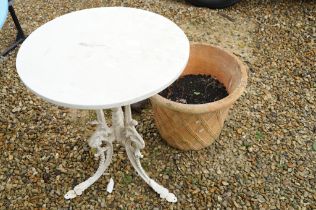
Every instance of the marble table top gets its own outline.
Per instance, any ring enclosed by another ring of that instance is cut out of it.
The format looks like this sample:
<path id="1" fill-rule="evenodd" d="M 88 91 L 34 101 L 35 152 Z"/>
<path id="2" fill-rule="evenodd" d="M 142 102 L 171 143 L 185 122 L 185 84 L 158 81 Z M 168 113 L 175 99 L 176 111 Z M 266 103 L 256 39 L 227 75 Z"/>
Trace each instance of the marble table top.
<path id="1" fill-rule="evenodd" d="M 59 17 L 43 25 L 34 31 L 23 43 L 18 53 L 16 64 L 18 73 L 22 81 L 32 92 L 50 102 L 59 105 L 71 108 L 88 109 L 101 109 L 112 108 L 127 105 L 148 98 L 164 89 L 177 79 L 186 66 L 189 56 L 189 42 L 185 34 L 175 23 L 160 15 L 140 9 L 121 7 L 105 7 L 82 10 L 70 13 Z"/>

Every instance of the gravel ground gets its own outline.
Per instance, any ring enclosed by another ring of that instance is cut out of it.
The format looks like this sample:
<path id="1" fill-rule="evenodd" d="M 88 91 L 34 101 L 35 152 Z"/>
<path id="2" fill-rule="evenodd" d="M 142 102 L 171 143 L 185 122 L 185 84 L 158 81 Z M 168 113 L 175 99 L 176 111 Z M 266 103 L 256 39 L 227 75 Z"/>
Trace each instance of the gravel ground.
<path id="1" fill-rule="evenodd" d="M 71 201 L 64 200 L 63 195 L 77 183 L 89 177 L 95 170 L 98 165 L 84 140 L 93 132 L 94 127 L 88 123 L 96 116 L 91 112 L 66 109 L 49 104 L 31 94 L 20 81 L 15 68 L 16 50 L 1 61 L 0 66 L 0 196 L 0 209 L 254 209 L 316 209 L 316 144 L 314 150 L 316 127 L 315 97 L 316 79 L 315 61 L 316 53 L 315 49 L 316 4 L 313 0 L 307 1 L 256 1 L 244 0 L 230 9 L 218 11 L 193 7 L 180 0 L 123 0 L 55 1 L 15 0 L 15 8 L 24 29 L 29 34 L 42 24 L 60 15 L 80 9 L 103 6 L 130 6 L 150 10 L 166 16 L 176 22 L 186 33 L 191 41 L 217 44 L 232 51 L 243 59 L 250 67 L 247 91 L 234 107 L 219 139 L 207 149 L 191 152 L 182 152 L 171 148 L 161 140 L 153 123 L 152 114 L 149 106 L 134 118 L 140 121 L 138 128 L 147 143 L 142 161 L 150 176 L 168 188 L 178 196 L 178 203 L 172 204 L 163 201 L 137 176 L 128 161 L 122 148 L 117 146 L 114 160 L 107 173 L 81 196 Z M 9 18 L 0 34 L 0 48 L 4 49 L 14 38 L 13 24 Z M 114 178 L 116 186 L 112 194 L 106 193 L 106 186 L 110 177 Z"/>

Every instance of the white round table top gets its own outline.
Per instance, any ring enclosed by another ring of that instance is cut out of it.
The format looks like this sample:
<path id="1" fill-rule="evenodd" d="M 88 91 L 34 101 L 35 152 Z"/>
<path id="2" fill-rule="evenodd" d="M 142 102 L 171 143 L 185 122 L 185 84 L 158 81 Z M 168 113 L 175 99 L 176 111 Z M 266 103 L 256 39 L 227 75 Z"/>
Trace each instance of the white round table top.
<path id="1" fill-rule="evenodd" d="M 102 109 L 118 107 L 134 103 L 147 98 L 163 90 L 178 78 L 186 66 L 189 56 L 189 42 L 185 34 L 175 23 L 160 15 L 139 9 L 122 7 L 106 7 L 82 10 L 70 13 L 59 17 L 43 25 L 33 32 L 23 43 L 18 53 L 16 64 L 18 74 L 25 85 L 37 95 L 52 103 L 70 108 L 89 109 Z"/>

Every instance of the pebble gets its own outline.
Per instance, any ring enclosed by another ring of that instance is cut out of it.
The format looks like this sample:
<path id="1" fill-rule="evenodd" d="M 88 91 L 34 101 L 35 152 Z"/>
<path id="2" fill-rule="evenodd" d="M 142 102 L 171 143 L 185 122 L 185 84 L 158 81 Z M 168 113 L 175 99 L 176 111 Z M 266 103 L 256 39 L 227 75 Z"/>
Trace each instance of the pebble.
<path id="1" fill-rule="evenodd" d="M 262 195 L 258 195 L 257 198 L 260 203 L 264 203 L 266 201 L 264 197 Z"/>
<path id="2" fill-rule="evenodd" d="M 230 184 L 228 182 L 224 181 L 221 183 L 225 186 L 228 186 Z"/>
<path id="3" fill-rule="evenodd" d="M 13 155 L 9 155 L 8 158 L 10 160 L 14 159 L 13 158 Z"/>

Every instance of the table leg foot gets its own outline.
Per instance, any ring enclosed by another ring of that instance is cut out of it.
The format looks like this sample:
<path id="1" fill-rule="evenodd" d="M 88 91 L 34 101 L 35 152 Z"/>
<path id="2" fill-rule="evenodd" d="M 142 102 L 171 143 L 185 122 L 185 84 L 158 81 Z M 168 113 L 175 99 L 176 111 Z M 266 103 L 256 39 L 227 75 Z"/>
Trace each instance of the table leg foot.
<path id="1" fill-rule="evenodd" d="M 64 197 L 66 199 L 71 199 L 82 194 L 84 190 L 85 190 L 100 178 L 104 172 L 108 167 L 110 164 L 112 158 L 113 152 L 113 148 L 112 144 L 109 144 L 108 147 L 102 148 L 98 148 L 98 154 L 100 157 L 100 163 L 98 168 L 94 175 L 90 177 L 90 178 L 74 187 L 74 189 L 67 192 Z M 105 158 L 105 152 L 107 153 Z"/>
<path id="2" fill-rule="evenodd" d="M 66 199 L 71 199 L 82 194 L 84 190 L 85 190 L 100 178 L 104 172 L 108 167 L 109 166 L 112 159 L 113 151 L 113 146 L 112 142 L 114 137 L 111 135 L 112 131 L 108 128 L 105 122 L 102 110 L 97 111 L 98 116 L 98 120 L 100 124 L 98 128 L 88 141 L 89 142 L 89 146 L 96 149 L 97 150 L 96 157 L 97 155 L 100 159 L 99 167 L 98 168 L 94 175 L 90 177 L 90 178 L 74 187 L 74 189 L 67 192 L 64 197 Z M 105 144 L 104 146 L 101 144 Z"/>
<path id="3" fill-rule="evenodd" d="M 140 149 L 144 148 L 145 144 L 142 138 L 138 133 L 135 127 L 137 123 L 136 121 L 132 119 L 131 114 L 130 106 L 126 106 L 125 109 L 125 129 L 126 139 L 124 143 L 126 151 L 126 152 L 131 163 L 138 174 L 153 190 L 159 194 L 161 198 L 165 199 L 169 202 L 175 203 L 177 200 L 176 196 L 172 193 L 169 192 L 169 190 L 160 185 L 148 176 L 147 174 L 141 165 L 140 160 L 141 157 L 142 159 L 142 154 L 140 153 Z"/>
<path id="4" fill-rule="evenodd" d="M 175 203 L 177 200 L 176 196 L 172 193 L 169 192 L 169 190 L 160 185 L 152 179 L 150 178 L 142 167 L 139 159 L 140 157 L 135 155 L 135 151 L 132 150 L 130 146 L 126 146 L 126 151 L 131 163 L 138 174 L 153 190 L 159 194 L 161 198 L 165 199 L 169 202 Z"/>

